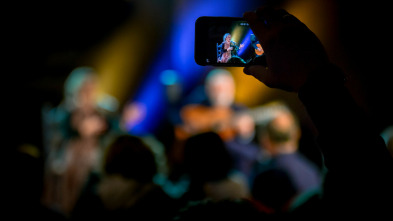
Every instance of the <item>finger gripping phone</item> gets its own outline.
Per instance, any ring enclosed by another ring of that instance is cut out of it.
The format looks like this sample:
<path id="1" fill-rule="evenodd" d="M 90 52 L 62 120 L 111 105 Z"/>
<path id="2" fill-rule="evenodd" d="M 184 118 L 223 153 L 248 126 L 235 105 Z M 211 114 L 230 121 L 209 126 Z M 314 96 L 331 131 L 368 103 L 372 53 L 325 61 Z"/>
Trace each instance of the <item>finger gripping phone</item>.
<path id="1" fill-rule="evenodd" d="M 264 60 L 264 51 L 262 46 L 257 38 L 253 33 L 247 22 L 240 17 L 222 17 L 202 16 L 197 19 L 195 23 L 195 47 L 194 54 L 195 60 L 198 65 L 207 66 L 243 67 L 257 62 L 260 63 Z"/>

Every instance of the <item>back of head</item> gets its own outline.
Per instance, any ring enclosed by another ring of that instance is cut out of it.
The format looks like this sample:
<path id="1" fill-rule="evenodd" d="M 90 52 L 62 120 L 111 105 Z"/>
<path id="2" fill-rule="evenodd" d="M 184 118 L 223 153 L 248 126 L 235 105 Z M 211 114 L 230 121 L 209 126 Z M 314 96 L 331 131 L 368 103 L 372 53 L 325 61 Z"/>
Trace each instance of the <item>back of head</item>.
<path id="1" fill-rule="evenodd" d="M 301 134 L 299 123 L 297 119 L 290 109 L 283 104 L 277 103 L 271 106 L 266 108 L 270 109 L 268 113 L 269 116 L 265 119 L 263 124 L 258 125 L 259 131 L 258 129 L 259 138 L 262 143 L 262 146 L 266 147 L 270 152 L 290 152 L 294 151 L 298 148 L 298 144 Z"/>
<path id="2" fill-rule="evenodd" d="M 266 126 L 265 132 L 271 141 L 278 143 L 286 142 L 296 138 L 296 134 L 298 129 L 294 118 L 292 114 L 285 112 L 280 112 L 282 113 L 277 113 L 276 117 L 269 122 Z"/>
<path id="3" fill-rule="evenodd" d="M 225 200 L 217 201 L 207 200 L 198 201 L 192 202 L 180 211 L 174 219 L 178 221 L 184 221 L 217 220 L 247 220 L 251 221 L 264 220 L 272 220 L 267 215 L 259 212 L 249 201 L 243 200 Z"/>
<path id="4" fill-rule="evenodd" d="M 297 193 L 295 188 L 289 176 L 285 171 L 278 169 L 270 169 L 257 175 L 253 183 L 252 190 L 252 197 L 259 202 L 271 209 L 275 212 L 284 212 L 289 205 L 290 201 Z"/>
<path id="5" fill-rule="evenodd" d="M 157 171 L 157 166 L 153 154 L 147 145 L 143 142 L 141 138 L 130 135 L 119 135 L 109 146 L 105 158 L 105 162 L 104 169 L 107 174 L 117 174 L 129 179 L 134 179 L 141 182 L 150 182 Z"/>
<path id="6" fill-rule="evenodd" d="M 187 171 L 193 179 L 198 179 L 201 181 L 214 181 L 222 179 L 226 177 L 232 168 L 232 161 L 230 156 L 226 149 L 225 144 L 221 137 L 217 133 L 211 132 L 207 132 L 198 134 L 191 137 L 186 140 L 184 148 L 184 157 L 186 169 Z"/>

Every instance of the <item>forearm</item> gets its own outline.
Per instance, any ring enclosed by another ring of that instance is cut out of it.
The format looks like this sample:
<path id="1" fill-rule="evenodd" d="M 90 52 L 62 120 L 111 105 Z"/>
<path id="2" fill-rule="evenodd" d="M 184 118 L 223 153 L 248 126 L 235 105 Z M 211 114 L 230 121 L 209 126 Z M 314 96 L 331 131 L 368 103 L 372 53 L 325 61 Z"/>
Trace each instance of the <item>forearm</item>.
<path id="1" fill-rule="evenodd" d="M 364 112 L 356 103 L 347 89 L 344 84 L 345 78 L 340 69 L 333 65 L 329 65 L 318 70 L 316 74 L 303 86 L 299 92 L 299 97 L 306 108 L 311 118 L 319 133 L 318 139 L 323 146 L 327 142 L 334 144 L 333 147 L 321 147 L 327 159 L 327 166 L 333 167 L 338 163 L 345 163 L 348 157 L 367 157 L 367 159 L 351 159 L 361 162 L 370 158 L 374 154 L 380 159 L 384 159 L 389 162 L 386 149 L 383 142 Z M 344 142 L 346 146 L 344 149 L 338 146 L 344 146 Z M 334 161 L 330 162 L 330 158 L 334 158 Z"/>
<path id="2" fill-rule="evenodd" d="M 332 65 L 330 65 L 318 70 L 313 76 L 299 91 L 299 97 L 306 108 L 308 113 L 319 133 L 317 141 L 323 154 L 328 171 L 328 181 L 326 188 L 332 198 L 343 203 L 347 200 L 353 200 L 355 205 L 359 207 L 365 206 L 364 201 L 377 200 L 376 204 L 366 206 L 373 206 L 380 208 L 381 199 L 389 199 L 391 203 L 393 198 L 392 188 L 393 162 L 382 139 L 374 129 L 363 110 L 358 106 L 347 89 L 344 85 L 344 76 L 338 68 Z"/>

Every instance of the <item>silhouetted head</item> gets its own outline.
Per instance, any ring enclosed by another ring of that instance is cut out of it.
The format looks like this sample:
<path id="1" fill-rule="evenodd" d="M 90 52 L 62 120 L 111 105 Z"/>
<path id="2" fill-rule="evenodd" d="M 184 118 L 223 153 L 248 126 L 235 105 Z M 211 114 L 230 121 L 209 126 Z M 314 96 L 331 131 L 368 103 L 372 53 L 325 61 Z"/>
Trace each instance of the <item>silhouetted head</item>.
<path id="1" fill-rule="evenodd" d="M 192 179 L 197 179 L 201 181 L 215 181 L 220 180 L 227 177 L 232 168 L 232 160 L 225 146 L 225 144 L 221 137 L 217 133 L 211 132 L 207 132 L 198 134 L 191 137 L 186 140 L 185 145 L 185 152 L 184 159 L 187 172 L 189 173 Z"/>
<path id="2" fill-rule="evenodd" d="M 129 135 L 121 135 L 115 139 L 109 146 L 106 153 L 104 169 L 106 173 L 113 175 L 117 174 L 130 179 L 134 179 L 141 182 L 150 182 L 157 171 L 157 166 L 153 154 L 147 145 L 143 142 L 141 138 L 135 136 Z"/>
<path id="3" fill-rule="evenodd" d="M 180 221 L 189 221 L 212 220 L 245 220 L 252 221 L 265 220 L 269 220 L 267 215 L 259 212 L 253 205 L 253 204 L 246 200 L 224 200 L 218 201 L 206 200 L 190 202 L 186 207 L 179 211 L 178 215 L 173 220 Z"/>
<path id="4" fill-rule="evenodd" d="M 286 210 L 290 203 L 293 198 L 296 194 L 296 190 L 289 176 L 286 172 L 279 169 L 271 169 L 261 173 L 257 175 L 253 183 L 252 190 L 252 197 L 259 202 L 271 209 L 275 212 L 282 212 Z"/>
<path id="5" fill-rule="evenodd" d="M 264 123 L 259 125 L 258 137 L 261 143 L 261 146 L 265 148 L 269 153 L 273 155 L 283 153 L 292 153 L 298 149 L 299 140 L 301 136 L 301 131 L 298 120 L 288 107 L 283 104 L 279 103 L 275 103 L 267 106 L 268 110 L 265 115 L 269 115 Z"/>

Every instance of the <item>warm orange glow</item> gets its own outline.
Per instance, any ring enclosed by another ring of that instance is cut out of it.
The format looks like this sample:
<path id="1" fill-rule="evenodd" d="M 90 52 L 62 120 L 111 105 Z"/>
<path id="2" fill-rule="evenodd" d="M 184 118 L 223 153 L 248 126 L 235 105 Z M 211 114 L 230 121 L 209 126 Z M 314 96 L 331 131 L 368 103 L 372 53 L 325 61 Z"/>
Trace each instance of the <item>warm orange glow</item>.
<path id="1" fill-rule="evenodd" d="M 236 89 L 235 100 L 238 102 L 251 107 L 260 105 L 261 103 L 267 96 L 270 93 L 271 89 L 266 86 L 262 83 L 258 81 L 252 76 L 247 75 L 243 73 L 243 68 L 233 67 L 235 68 L 227 68 L 232 73 L 235 80 L 236 85 Z"/>
<path id="2" fill-rule="evenodd" d="M 287 1 L 287 4 L 283 6 L 285 10 L 297 17 L 301 21 L 306 24 L 308 28 L 314 32 L 325 46 L 325 47 L 329 47 L 333 44 L 334 36 L 336 35 L 335 30 L 338 30 L 335 26 L 337 22 L 337 17 L 335 13 L 335 9 L 336 7 L 334 1 L 316 0 L 298 0 L 294 1 Z"/>
<path id="3" fill-rule="evenodd" d="M 149 1 L 138 1 L 139 10 L 112 35 L 109 39 L 90 53 L 87 57 L 88 63 L 95 67 L 100 77 L 100 85 L 99 89 L 100 93 L 107 93 L 117 98 L 121 104 L 130 98 L 130 94 L 136 90 L 139 82 L 141 80 L 150 60 L 156 55 L 156 49 L 161 42 L 162 37 L 168 27 L 162 24 L 170 24 L 165 22 L 168 17 L 169 10 L 162 10 L 167 8 L 164 1 L 154 0 L 153 2 Z"/>

